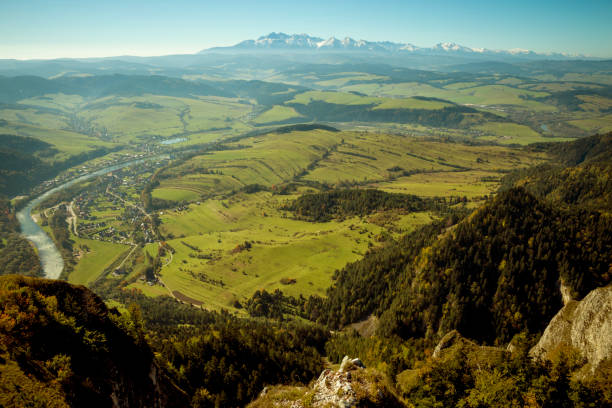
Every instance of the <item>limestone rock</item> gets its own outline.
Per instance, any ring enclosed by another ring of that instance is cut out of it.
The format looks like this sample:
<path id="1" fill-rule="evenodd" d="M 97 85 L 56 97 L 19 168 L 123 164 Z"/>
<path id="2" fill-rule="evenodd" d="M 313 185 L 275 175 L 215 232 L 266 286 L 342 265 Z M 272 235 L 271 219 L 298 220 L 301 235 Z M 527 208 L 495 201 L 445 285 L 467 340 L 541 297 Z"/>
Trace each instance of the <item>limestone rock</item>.
<path id="1" fill-rule="evenodd" d="M 253 408 L 275 407 L 282 408 L 325 408 L 332 407 L 345 408 L 366 406 L 371 407 L 379 407 L 398 408 L 403 406 L 390 388 L 388 382 L 383 375 L 375 370 L 366 369 L 360 359 L 345 356 L 338 371 L 325 369 L 311 387 L 293 387 L 283 386 L 269 387 L 265 393 L 261 393 L 258 399 L 252 402 L 248 407 Z"/>
<path id="2" fill-rule="evenodd" d="M 314 406 L 330 406 L 343 408 L 347 408 L 355 406 L 356 400 L 356 394 L 351 384 L 352 377 L 349 372 L 335 371 L 327 369 L 322 372 L 320 376 L 313 386 L 314 395 L 312 401 Z"/>
<path id="3" fill-rule="evenodd" d="M 360 368 L 365 368 L 365 366 L 362 361 L 358 358 L 351 359 L 347 356 L 344 356 L 339 369 L 340 372 L 347 372 L 353 370 L 351 369 Z"/>
<path id="4" fill-rule="evenodd" d="M 562 345 L 567 345 L 577 349 L 588 362 L 593 371 L 602 361 L 608 358 L 612 358 L 612 286 L 594 289 L 581 301 L 571 300 L 555 315 L 547 327 L 540 340 L 530 352 L 534 356 L 540 358 L 546 358 L 549 352 Z"/>
<path id="5" fill-rule="evenodd" d="M 452 330 L 445 335 L 437 344 L 432 355 L 433 358 L 439 358 L 443 350 L 449 348 L 455 344 L 459 341 L 463 339 L 457 330 Z"/>

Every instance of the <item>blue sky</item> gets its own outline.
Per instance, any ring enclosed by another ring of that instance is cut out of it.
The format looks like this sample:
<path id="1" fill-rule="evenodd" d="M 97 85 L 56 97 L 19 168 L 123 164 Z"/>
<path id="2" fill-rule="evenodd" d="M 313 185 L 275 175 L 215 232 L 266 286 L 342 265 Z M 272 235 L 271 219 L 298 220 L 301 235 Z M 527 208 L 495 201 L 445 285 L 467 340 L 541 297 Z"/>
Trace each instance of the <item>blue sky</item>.
<path id="1" fill-rule="evenodd" d="M 359 39 L 407 42 L 420 46 L 431 46 L 439 42 L 452 41 L 468 46 L 501 49 L 523 48 L 542 52 L 557 51 L 612 58 L 612 0 L 552 1 L 547 0 L 463 1 L 437 0 L 354 1 L 313 0 L 294 2 L 290 1 L 180 0 L 168 1 L 144 0 L 0 0 L 0 58 L 39 58 L 132 55 L 162 55 L 174 53 L 192 53 L 205 48 L 235 44 L 241 40 L 255 38 L 270 32 L 305 33 L 322 37 L 351 37 Z"/>

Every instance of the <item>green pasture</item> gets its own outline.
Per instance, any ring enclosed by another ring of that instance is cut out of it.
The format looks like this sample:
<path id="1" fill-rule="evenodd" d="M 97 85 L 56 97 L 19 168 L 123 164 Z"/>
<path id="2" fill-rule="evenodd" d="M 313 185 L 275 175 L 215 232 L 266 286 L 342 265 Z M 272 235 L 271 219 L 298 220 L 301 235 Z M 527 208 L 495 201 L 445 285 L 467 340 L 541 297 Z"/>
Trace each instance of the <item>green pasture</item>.
<path id="1" fill-rule="evenodd" d="M 428 141 L 392 135 L 366 134 L 343 132 L 344 144 L 322 161 L 303 178 L 307 180 L 328 182 L 333 184 L 345 181 L 354 182 L 376 182 L 395 177 L 404 171 L 419 172 L 451 171 L 464 170 L 504 170 L 520 167 L 526 167 L 537 162 L 541 158 L 536 155 L 496 146 L 471 146 L 458 143 L 448 143 Z"/>
<path id="2" fill-rule="evenodd" d="M 453 106 L 451 104 L 440 101 L 431 101 L 415 98 L 406 97 L 400 98 L 396 97 L 392 98 L 384 98 L 358 95 L 350 93 L 327 91 L 308 91 L 301 94 L 296 95 L 293 100 L 285 103 L 290 104 L 294 103 L 301 104 L 307 104 L 313 101 L 322 101 L 328 103 L 348 105 L 375 105 L 374 109 L 441 109 L 448 106 Z"/>
<path id="3" fill-rule="evenodd" d="M 132 137 L 157 135 L 166 137 L 189 132 L 199 132 L 209 130 L 224 129 L 232 126 L 235 121 L 250 112 L 252 106 L 227 98 L 187 98 L 153 95 L 144 95 L 137 97 L 122 97 L 104 98 L 90 102 L 79 114 L 82 119 L 91 123 L 98 128 L 106 128 L 111 135 L 127 137 Z"/>
<path id="4" fill-rule="evenodd" d="M 302 117 L 303 116 L 298 113 L 291 107 L 275 105 L 258 116 L 254 121 L 255 123 L 260 124 L 270 123 L 277 122 L 281 122 L 290 119 Z"/>
<path id="5" fill-rule="evenodd" d="M 60 111 L 67 113 L 73 113 L 86 102 L 83 97 L 79 95 L 69 95 L 61 93 L 56 94 L 49 94 L 42 96 L 24 99 L 18 102 L 21 104 Z"/>
<path id="6" fill-rule="evenodd" d="M 425 109 L 432 110 L 441 109 L 445 107 L 452 106 L 452 104 L 444 102 L 438 101 L 432 101 L 415 98 L 385 98 L 382 103 L 373 108 L 374 110 L 391 109 Z"/>
<path id="7" fill-rule="evenodd" d="M 344 73 L 338 73 L 326 75 L 322 75 L 319 77 L 323 80 L 316 82 L 316 85 L 323 87 L 340 87 L 345 85 L 349 82 L 356 81 L 371 81 L 386 80 L 390 78 L 385 76 L 366 73 L 354 72 L 346 72 Z M 325 78 L 331 78 L 329 79 L 323 79 Z"/>
<path id="8" fill-rule="evenodd" d="M 612 114 L 604 115 L 583 119 L 572 120 L 568 122 L 570 124 L 591 133 L 606 133 L 612 131 Z"/>
<path id="9" fill-rule="evenodd" d="M 157 188 L 152 191 L 152 196 L 156 198 L 173 201 L 192 201 L 196 200 L 200 198 L 200 194 L 196 192 L 179 188 Z"/>
<path id="10" fill-rule="evenodd" d="M 56 129 L 67 128 L 67 120 L 64 116 L 45 112 L 30 108 L 24 109 L 12 109 L 0 109 L 0 119 L 12 122 L 17 122 L 38 127 Z"/>
<path id="11" fill-rule="evenodd" d="M 473 128 L 480 131 L 484 134 L 480 138 L 484 140 L 491 140 L 501 144 L 517 144 L 524 145 L 532 143 L 552 141 L 551 139 L 543 136 L 529 127 L 528 126 L 514 123 L 501 122 L 488 122 L 481 125 L 476 126 Z M 561 139 L 558 141 L 563 141 L 568 139 Z"/>
<path id="12" fill-rule="evenodd" d="M 234 146 L 244 147 L 233 150 L 224 150 L 194 157 L 165 172 L 161 187 L 166 187 L 165 182 L 172 186 L 183 187 L 187 185 L 205 194 L 210 189 L 206 187 L 198 189 L 197 184 L 202 183 L 207 186 L 212 184 L 218 192 L 220 187 L 231 186 L 231 190 L 237 189 L 250 184 L 259 184 L 270 186 L 290 180 L 300 174 L 313 162 L 320 159 L 327 151 L 340 142 L 341 137 L 335 132 L 318 130 L 307 132 L 294 132 L 283 134 L 270 134 L 244 139 Z"/>
<path id="13" fill-rule="evenodd" d="M 75 241 L 74 248 L 88 246 L 88 251 L 81 250 L 82 255 L 68 278 L 69 282 L 76 284 L 81 284 L 85 285 L 93 281 L 108 267 L 121 257 L 126 255 L 131 248 L 130 246 L 108 242 L 74 237 L 71 238 Z"/>
<path id="14" fill-rule="evenodd" d="M 612 108 L 612 99 L 601 96 L 593 95 L 579 95 L 576 97 L 584 102 L 580 106 L 581 109 L 585 111 L 600 112 L 609 112 Z"/>
<path id="15" fill-rule="evenodd" d="M 448 100 L 454 103 L 472 105 L 509 105 L 541 111 L 553 111 L 557 109 L 553 106 L 529 99 L 528 98 L 542 97 L 550 94 L 544 92 L 527 90 L 504 85 L 490 85 L 472 86 L 468 83 L 457 83 L 448 85 L 444 88 L 435 87 L 428 84 L 414 83 L 379 84 L 362 84 L 343 87 L 342 91 L 356 91 L 374 96 L 403 97 L 419 96 L 432 97 Z"/>
<path id="16" fill-rule="evenodd" d="M 63 160 L 73 155 L 103 147 L 110 147 L 116 145 L 93 137 L 74 132 L 63 130 L 45 128 L 21 123 L 9 122 L 0 123 L 0 133 L 13 134 L 20 136 L 26 136 L 36 138 L 52 145 L 60 152 L 51 158 L 51 160 Z"/>
<path id="17" fill-rule="evenodd" d="M 376 245 L 376 237 L 383 229 L 380 219 L 390 218 L 373 216 L 368 220 L 352 219 L 322 223 L 314 223 L 292 219 L 279 207 L 296 196 L 277 196 L 265 192 L 254 194 L 238 194 L 226 200 L 208 200 L 199 205 L 191 204 L 186 212 L 165 212 L 162 216 L 162 232 L 178 237 L 167 241 L 175 251 L 169 264 L 163 267 L 161 273 L 164 282 L 171 291 L 177 290 L 188 297 L 204 302 L 205 307 L 216 309 L 231 307 L 233 301 L 246 299 L 259 289 L 273 290 L 278 288 L 291 295 L 323 294 L 331 282 L 333 271 L 362 256 L 371 243 Z M 399 231 L 406 231 L 432 221 L 428 213 L 398 215 L 392 219 L 392 227 Z M 251 242 L 252 248 L 239 250 L 238 246 L 246 241 Z M 152 255 L 156 254 L 157 246 L 151 243 L 146 249 Z M 287 286 L 281 283 L 282 278 L 295 279 L 295 283 Z M 197 254 L 211 255 L 212 259 L 198 259 Z"/>
<path id="18" fill-rule="evenodd" d="M 376 184 L 375 187 L 384 191 L 395 193 L 399 193 L 412 194 L 424 197 L 439 197 L 458 196 L 470 198 L 487 195 L 494 193 L 499 186 L 499 179 L 504 175 L 499 173 L 488 171 L 475 170 L 471 171 L 449 172 L 422 173 L 398 178 L 394 180 Z"/>
<path id="19" fill-rule="evenodd" d="M 327 91 L 308 91 L 297 95 L 291 100 L 285 103 L 290 104 L 302 104 L 306 105 L 313 101 L 321 101 L 334 104 L 351 105 L 368 105 L 381 103 L 380 102 L 379 98 L 362 96 L 350 93 Z"/>

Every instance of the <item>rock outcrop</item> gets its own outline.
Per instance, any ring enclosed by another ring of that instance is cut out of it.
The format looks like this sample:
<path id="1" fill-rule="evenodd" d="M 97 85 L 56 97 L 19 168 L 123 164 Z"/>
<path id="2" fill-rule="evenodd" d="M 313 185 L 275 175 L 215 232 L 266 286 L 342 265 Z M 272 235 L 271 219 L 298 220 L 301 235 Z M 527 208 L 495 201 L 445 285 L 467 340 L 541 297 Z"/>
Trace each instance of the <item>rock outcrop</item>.
<path id="1" fill-rule="evenodd" d="M 374 370 L 366 369 L 364 364 L 357 358 L 352 359 L 345 355 L 339 370 L 325 369 L 311 387 L 288 387 L 284 386 L 268 387 L 263 391 L 259 398 L 248 406 L 252 408 L 269 407 L 300 408 L 311 407 L 334 407 L 345 408 L 366 406 L 371 407 L 403 407 L 382 374 Z"/>
<path id="2" fill-rule="evenodd" d="M 587 366 L 594 371 L 601 362 L 612 357 L 612 285 L 593 290 L 581 301 L 571 300 L 553 317 L 536 346 L 529 352 L 534 356 L 540 358 L 547 358 L 551 352 L 562 346 L 568 346 L 580 352 L 587 361 Z"/>

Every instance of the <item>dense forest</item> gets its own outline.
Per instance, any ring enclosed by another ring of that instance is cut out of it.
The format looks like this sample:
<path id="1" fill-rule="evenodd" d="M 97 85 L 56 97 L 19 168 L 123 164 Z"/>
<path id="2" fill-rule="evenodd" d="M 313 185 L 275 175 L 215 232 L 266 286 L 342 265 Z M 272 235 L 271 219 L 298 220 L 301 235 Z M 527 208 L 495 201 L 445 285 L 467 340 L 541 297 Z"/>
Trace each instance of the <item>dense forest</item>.
<path id="1" fill-rule="evenodd" d="M 508 189 L 515 185 L 520 185 L 534 195 L 552 202 L 557 205 L 570 206 L 577 206 L 593 210 L 608 211 L 612 206 L 612 162 L 609 157 L 612 149 L 612 133 L 579 139 L 570 143 L 553 143 L 536 145 L 531 148 L 542 151 L 546 151 L 553 155 L 554 159 L 552 163 L 513 172 L 502 178 L 502 190 Z"/>
<path id="2" fill-rule="evenodd" d="M 285 210 L 292 211 L 299 218 L 315 222 L 324 222 L 333 219 L 341 219 L 356 216 L 364 216 L 377 211 L 384 211 L 394 209 L 399 209 L 409 212 L 441 209 L 446 203 L 445 199 L 426 199 L 413 195 L 408 194 L 390 193 L 373 189 L 345 189 L 318 193 L 304 194 L 291 203 L 285 206 Z"/>

